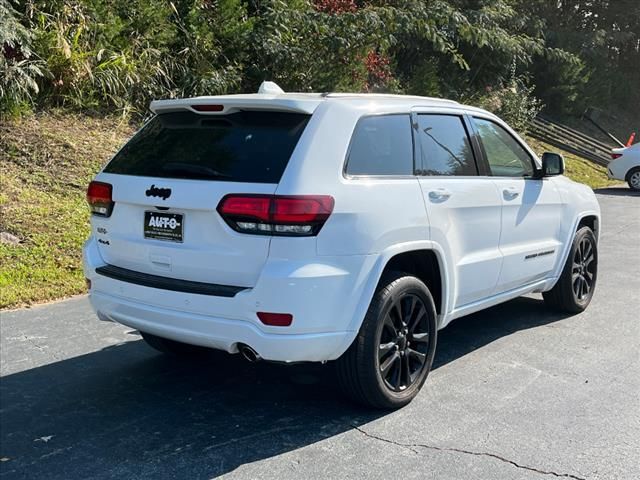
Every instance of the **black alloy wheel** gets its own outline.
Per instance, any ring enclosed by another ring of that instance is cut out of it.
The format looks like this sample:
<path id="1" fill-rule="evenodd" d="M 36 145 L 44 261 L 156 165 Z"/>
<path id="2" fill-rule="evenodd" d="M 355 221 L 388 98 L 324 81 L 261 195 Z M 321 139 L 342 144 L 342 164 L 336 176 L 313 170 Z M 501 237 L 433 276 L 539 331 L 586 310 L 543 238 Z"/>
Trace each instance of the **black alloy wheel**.
<path id="1" fill-rule="evenodd" d="M 585 310 L 592 299 L 596 286 L 598 271 L 598 248 L 596 235 L 587 225 L 577 231 L 573 240 L 570 251 L 560 276 L 552 289 L 542 293 L 545 303 L 556 310 L 568 313 L 579 313 Z"/>
<path id="2" fill-rule="evenodd" d="M 389 311 L 386 315 L 380 332 L 378 362 L 380 374 L 386 386 L 394 392 L 400 392 L 411 386 L 420 375 L 425 366 L 427 358 L 429 337 L 430 333 L 426 307 L 423 301 L 415 294 L 408 294 L 394 300 Z"/>
<path id="3" fill-rule="evenodd" d="M 374 408 L 393 409 L 402 407 L 414 399 L 425 382 L 433 362 L 437 340 L 437 313 L 433 297 L 428 287 L 419 278 L 404 272 L 391 271 L 383 275 L 357 335 L 350 347 L 336 362 L 339 383 L 346 394 L 357 402 Z"/>
<path id="4" fill-rule="evenodd" d="M 583 301 L 590 294 L 594 284 L 595 278 L 595 256 L 593 246 L 589 237 L 583 237 L 575 250 L 572 269 L 572 287 L 574 295 L 578 301 Z"/>

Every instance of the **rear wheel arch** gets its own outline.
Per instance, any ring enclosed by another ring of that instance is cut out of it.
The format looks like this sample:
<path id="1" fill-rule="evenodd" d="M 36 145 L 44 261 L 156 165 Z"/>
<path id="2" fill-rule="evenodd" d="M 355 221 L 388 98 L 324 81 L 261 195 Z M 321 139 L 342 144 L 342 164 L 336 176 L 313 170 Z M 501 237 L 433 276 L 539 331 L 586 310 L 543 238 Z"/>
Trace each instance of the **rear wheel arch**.
<path id="1" fill-rule="evenodd" d="M 440 315 L 446 313 L 447 295 L 446 268 L 440 253 L 432 249 L 415 249 L 397 253 L 388 259 L 378 279 L 376 290 L 379 288 L 388 274 L 399 271 L 416 277 L 424 283 L 432 294 L 437 314 Z"/>

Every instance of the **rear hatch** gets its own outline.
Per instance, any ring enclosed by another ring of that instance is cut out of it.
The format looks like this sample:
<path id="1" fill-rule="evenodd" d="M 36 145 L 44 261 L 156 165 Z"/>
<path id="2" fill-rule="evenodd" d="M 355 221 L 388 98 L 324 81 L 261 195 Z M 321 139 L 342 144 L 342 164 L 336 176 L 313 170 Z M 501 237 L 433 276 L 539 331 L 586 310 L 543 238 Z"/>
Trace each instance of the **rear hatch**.
<path id="1" fill-rule="evenodd" d="M 220 115 L 203 114 L 187 110 L 160 113 L 148 122 L 116 155 L 96 180 L 112 185 L 113 209 L 109 217 L 93 216 L 93 226 L 101 254 L 107 264 L 142 273 L 192 281 L 246 287 L 254 286 L 268 255 L 270 236 L 238 233 L 229 227 L 215 209 L 225 195 L 234 193 L 273 194 L 303 131 L 309 119 L 310 114 L 273 111 L 240 111 L 235 108 L 232 113 Z"/>

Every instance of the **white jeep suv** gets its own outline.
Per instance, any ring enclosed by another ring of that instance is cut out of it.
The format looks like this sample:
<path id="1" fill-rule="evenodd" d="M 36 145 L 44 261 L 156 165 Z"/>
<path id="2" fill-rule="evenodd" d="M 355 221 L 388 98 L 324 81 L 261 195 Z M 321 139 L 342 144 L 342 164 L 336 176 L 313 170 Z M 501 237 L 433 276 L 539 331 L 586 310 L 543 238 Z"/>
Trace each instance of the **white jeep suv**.
<path id="1" fill-rule="evenodd" d="M 248 359 L 281 362 L 336 362 L 338 377 L 348 395 L 373 407 L 394 408 L 408 403 L 422 387 L 433 362 L 438 330 L 457 318 L 532 292 L 542 292 L 546 303 L 569 312 L 581 312 L 589 304 L 596 284 L 599 207 L 592 190 L 563 177 L 563 158 L 546 153 L 541 160 L 511 128 L 489 112 L 442 99 L 385 95 L 275 93 L 205 97 L 151 102 L 154 117 L 119 151 L 88 187 L 92 231 L 84 249 L 84 267 L 92 303 L 100 318 L 136 328 L 150 345 L 164 352 L 185 353 L 194 345 L 243 354 Z"/>

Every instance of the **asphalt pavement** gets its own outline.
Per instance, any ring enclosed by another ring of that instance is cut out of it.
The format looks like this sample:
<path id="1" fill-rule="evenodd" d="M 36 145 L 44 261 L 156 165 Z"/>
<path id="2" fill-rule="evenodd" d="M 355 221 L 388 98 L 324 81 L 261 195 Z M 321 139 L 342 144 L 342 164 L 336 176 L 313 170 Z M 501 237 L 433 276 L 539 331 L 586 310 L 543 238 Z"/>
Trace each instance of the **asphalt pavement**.
<path id="1" fill-rule="evenodd" d="M 640 469 L 640 197 L 623 188 L 602 189 L 598 195 L 603 211 L 599 281 L 592 303 L 585 313 L 571 317 L 546 309 L 539 295 L 521 298 L 456 321 L 440 333 L 434 368 L 422 392 L 411 405 L 393 413 L 367 410 L 347 402 L 336 388 L 331 365 L 296 365 L 250 364 L 237 357 L 215 352 L 188 361 L 161 355 L 145 345 L 135 330 L 97 320 L 85 297 L 0 314 L 0 479 L 36 478 L 57 479 L 205 479 L 210 477 L 284 479 L 542 479 L 546 478 L 638 480 Z"/>

